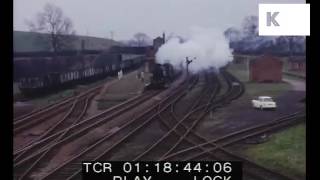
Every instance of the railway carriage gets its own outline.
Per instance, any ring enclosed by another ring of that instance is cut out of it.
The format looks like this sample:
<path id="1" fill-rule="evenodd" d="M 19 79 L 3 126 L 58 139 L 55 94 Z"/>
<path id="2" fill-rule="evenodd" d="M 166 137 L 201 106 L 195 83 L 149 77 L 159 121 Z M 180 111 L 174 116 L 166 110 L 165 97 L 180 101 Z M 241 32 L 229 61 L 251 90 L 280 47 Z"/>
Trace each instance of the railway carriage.
<path id="1" fill-rule="evenodd" d="M 124 57 L 119 54 L 112 54 L 108 53 L 104 54 L 103 53 L 95 59 L 94 64 L 89 66 L 84 67 L 77 70 L 63 71 L 59 71 L 46 74 L 41 76 L 21 78 L 19 81 L 19 87 L 22 93 L 28 96 L 37 96 L 43 94 L 45 94 L 81 83 L 85 83 L 100 79 L 107 76 L 111 76 L 116 75 L 118 71 L 122 70 L 126 71 L 131 69 L 136 68 L 143 63 L 143 56 L 127 56 L 125 60 L 121 58 Z"/>

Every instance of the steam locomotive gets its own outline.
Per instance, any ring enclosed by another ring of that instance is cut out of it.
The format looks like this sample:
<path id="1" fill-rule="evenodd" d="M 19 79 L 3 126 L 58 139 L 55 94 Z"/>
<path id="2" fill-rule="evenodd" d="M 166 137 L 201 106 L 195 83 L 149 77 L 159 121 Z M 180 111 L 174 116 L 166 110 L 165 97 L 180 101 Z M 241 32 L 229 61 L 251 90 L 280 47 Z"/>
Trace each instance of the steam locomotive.
<path id="1" fill-rule="evenodd" d="M 161 64 L 156 63 L 153 68 L 152 75 L 151 79 L 149 84 L 146 85 L 146 89 L 163 89 L 168 87 L 170 83 L 174 80 L 175 76 L 176 76 L 175 73 L 173 66 L 170 64 L 169 63 Z"/>

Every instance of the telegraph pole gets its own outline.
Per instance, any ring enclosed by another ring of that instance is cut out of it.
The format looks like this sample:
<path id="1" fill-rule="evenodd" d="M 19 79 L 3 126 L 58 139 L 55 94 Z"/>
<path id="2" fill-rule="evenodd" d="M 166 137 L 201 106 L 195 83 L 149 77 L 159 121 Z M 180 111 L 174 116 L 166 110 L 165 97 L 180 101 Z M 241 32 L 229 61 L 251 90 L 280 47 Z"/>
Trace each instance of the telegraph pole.
<path id="1" fill-rule="evenodd" d="M 189 64 L 195 59 L 197 59 L 195 57 L 191 60 L 188 59 L 190 58 L 186 57 L 186 64 L 187 78 L 188 83 L 189 81 Z"/>

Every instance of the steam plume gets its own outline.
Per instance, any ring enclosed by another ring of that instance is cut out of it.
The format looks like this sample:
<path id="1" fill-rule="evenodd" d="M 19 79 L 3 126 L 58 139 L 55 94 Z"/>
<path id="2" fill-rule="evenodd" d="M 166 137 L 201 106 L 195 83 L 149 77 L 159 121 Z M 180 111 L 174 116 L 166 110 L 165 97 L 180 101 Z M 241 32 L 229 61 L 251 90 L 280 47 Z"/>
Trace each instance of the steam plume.
<path id="1" fill-rule="evenodd" d="M 189 59 L 196 58 L 190 65 L 189 70 L 196 71 L 210 67 L 214 67 L 217 69 L 225 65 L 232 60 L 232 53 L 229 47 L 229 42 L 225 38 L 222 31 L 216 29 L 206 28 L 202 28 L 198 27 L 196 28 L 192 28 L 190 37 L 188 37 L 186 41 L 182 42 L 180 38 L 172 38 L 168 40 L 165 44 L 161 46 L 156 54 L 156 61 L 159 63 L 164 63 L 168 62 L 178 67 L 182 63 L 185 67 L 185 58 L 189 56 Z"/>

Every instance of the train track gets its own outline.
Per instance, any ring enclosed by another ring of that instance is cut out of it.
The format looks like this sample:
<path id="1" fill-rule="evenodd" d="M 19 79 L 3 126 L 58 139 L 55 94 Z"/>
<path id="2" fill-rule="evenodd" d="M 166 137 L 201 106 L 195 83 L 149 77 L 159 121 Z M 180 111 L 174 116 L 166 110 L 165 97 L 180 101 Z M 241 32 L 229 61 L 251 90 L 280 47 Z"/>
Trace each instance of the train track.
<path id="1" fill-rule="evenodd" d="M 172 126 L 173 128 L 179 121 L 179 119 L 177 115 L 174 110 L 174 106 L 177 104 L 174 104 L 170 110 L 169 114 L 170 115 L 165 118 L 161 115 L 159 115 L 160 122 L 165 125 L 168 130 L 169 132 Z M 179 138 L 179 140 L 183 140 L 189 144 L 192 145 L 196 145 L 196 143 L 192 140 L 191 140 L 188 138 L 183 138 L 183 137 L 188 130 L 189 129 L 186 124 L 185 122 L 182 122 L 180 127 L 175 129 L 174 128 L 174 132 Z M 201 93 L 198 99 L 188 110 L 188 111 L 192 111 L 193 110 L 198 106 L 200 105 L 202 99 L 204 94 L 202 93 Z M 173 147 L 175 147 L 177 143 L 172 147 L 172 148 L 165 153 L 164 154 L 162 157 L 166 156 L 166 155 L 172 151 Z M 219 91 L 220 89 L 220 83 L 217 78 L 217 82 L 219 90 L 216 90 Z M 193 133 L 193 131 L 190 132 Z M 161 159 L 162 158 L 158 159 L 161 160 Z M 217 93 L 219 92 L 215 92 Z"/>
<path id="2" fill-rule="evenodd" d="M 44 134 L 39 138 L 41 139 L 48 136 L 48 135 L 53 132 L 57 132 L 55 130 L 60 129 L 57 127 L 61 126 L 65 128 L 61 128 L 64 129 L 71 125 L 75 124 L 82 119 L 83 115 L 84 116 L 88 106 L 89 99 L 93 97 L 94 96 L 90 96 L 85 98 L 80 99 L 76 99 L 75 102 L 70 110 L 65 117 L 52 127 Z M 42 159 L 49 154 L 51 149 L 48 149 L 40 155 L 33 163 L 29 165 L 24 174 L 21 175 L 20 178 L 21 179 L 28 175 L 29 171 L 34 168 L 38 164 L 39 164 Z M 64 136 L 68 133 L 68 129 L 66 131 L 51 142 L 56 142 L 64 138 Z M 68 122 L 72 124 L 64 123 L 65 121 L 66 123 L 69 118 L 72 121 Z M 21 157 L 24 153 L 21 153 L 17 158 Z"/>
<path id="3" fill-rule="evenodd" d="M 72 127 L 69 127 L 71 130 L 76 128 L 78 129 L 84 126 L 90 125 L 88 124 L 93 122 L 92 121 L 103 117 L 108 114 L 112 114 L 117 111 L 118 111 L 122 108 L 124 108 L 124 106 L 128 105 L 134 101 L 136 101 L 141 96 L 136 96 L 124 102 L 110 108 L 104 111 L 103 112 L 96 115 L 87 119 L 83 122 L 76 124 L 70 126 Z M 41 143 L 44 141 L 49 141 L 53 140 L 50 138 L 53 138 L 58 135 L 62 133 L 63 133 L 64 130 L 62 130 L 46 138 L 37 143 Z M 23 148 L 14 152 L 14 156 L 15 155 L 19 153 L 23 150 L 26 149 L 28 149 L 33 146 L 30 146 Z"/>
<path id="4" fill-rule="evenodd" d="M 198 140 L 193 140 L 193 144 L 194 143 L 198 143 L 193 146 L 173 153 L 161 159 L 162 160 L 178 160 L 187 161 L 196 160 L 202 157 L 206 160 L 208 160 L 208 156 L 216 160 L 232 160 L 239 161 L 243 162 L 243 165 L 245 174 L 256 179 L 261 179 L 265 180 L 270 179 L 292 180 L 293 178 L 289 177 L 278 172 L 259 165 L 252 161 L 230 151 L 226 147 L 234 144 L 238 142 L 261 134 L 274 131 L 300 122 L 302 117 L 305 117 L 305 113 L 298 112 L 280 118 L 268 123 L 258 125 L 234 132 L 213 140 L 208 141 L 208 140 L 195 132 L 192 132 L 193 138 Z"/>
<path id="5" fill-rule="evenodd" d="M 70 101 L 71 99 L 75 99 L 75 98 L 74 94 L 73 96 L 64 98 L 57 102 L 51 103 L 52 104 L 47 104 L 47 105 L 36 109 L 30 112 L 19 116 L 15 118 L 14 117 L 14 122 L 19 122 L 29 118 L 36 115 L 37 114 L 43 113 L 49 110 L 51 110 L 56 107 L 60 105 Z"/>
<path id="6" fill-rule="evenodd" d="M 83 134 L 88 133 L 92 129 L 97 127 L 109 121 L 127 110 L 132 108 L 158 93 L 153 91 L 147 93 L 142 96 L 137 96 L 125 102 L 115 106 L 95 116 L 89 118 L 80 122 L 72 124 L 67 128 L 63 130 L 57 132 L 39 141 L 19 150 L 14 152 L 15 165 L 18 165 L 33 158 L 46 150 L 51 147 L 59 145 L 60 143 L 64 143 L 73 139 Z M 63 138 L 58 141 L 54 141 L 56 138 L 61 137 L 62 134 L 64 134 L 64 138 Z"/>
<path id="7" fill-rule="evenodd" d="M 15 134 L 20 133 L 24 130 L 36 125 L 54 116 L 59 113 L 61 113 L 68 110 L 68 108 L 71 108 L 75 101 L 80 98 L 87 96 L 98 91 L 102 88 L 103 85 L 99 85 L 101 86 L 98 86 L 88 90 L 81 94 L 77 96 L 68 98 L 65 100 L 61 102 L 46 106 L 46 107 L 35 112 L 25 116 L 22 118 L 18 120 L 14 121 L 14 130 L 13 130 Z"/>
<path id="8" fill-rule="evenodd" d="M 19 142 L 19 138 L 24 137 L 25 134 L 33 131 L 33 128 L 37 127 L 36 131 L 40 130 L 37 136 L 27 136 L 27 139 L 22 139 L 25 141 L 16 144 L 15 152 L 18 150 L 36 143 L 41 140 L 45 139 L 51 135 L 64 129 L 68 128 L 74 121 L 76 122 L 80 121 L 83 117 L 91 100 L 101 88 L 95 88 L 91 90 L 77 96 L 72 102 L 73 103 L 67 106 L 65 105 L 56 108 L 59 110 L 53 110 L 47 113 L 51 116 L 59 115 L 53 120 L 47 124 L 49 118 L 47 114 L 42 115 L 40 118 L 31 119 L 27 119 L 27 122 L 20 126 L 16 128 L 15 137 Z M 24 129 L 33 127 L 31 129 L 24 130 Z M 16 155 L 14 152 L 15 159 L 16 159 Z M 60 115 L 56 113 L 63 113 Z M 42 123 L 45 125 L 41 127 Z M 16 132 L 20 130 L 22 132 Z M 41 122 L 37 121 L 41 120 Z"/>
<path id="9" fill-rule="evenodd" d="M 179 86 L 175 91 L 165 98 L 158 103 L 149 108 L 144 112 L 120 127 L 119 131 L 116 132 L 111 134 L 107 134 L 101 139 L 76 156 L 70 159 L 59 166 L 42 178 L 43 179 L 72 179 L 79 176 L 81 173 L 81 166 L 80 164 L 81 160 L 92 160 L 103 159 L 111 153 L 116 150 L 117 147 L 125 142 L 153 121 L 157 117 L 157 113 L 163 112 L 165 108 L 169 107 L 172 102 L 173 102 L 185 93 L 187 92 L 185 86 Z M 119 133 L 120 137 L 115 138 L 116 140 L 110 144 L 105 144 L 105 148 L 103 148 L 103 144 L 109 139 L 117 134 L 117 132 L 123 132 Z M 161 104 L 166 104 L 166 106 L 159 110 L 158 107 Z M 99 146 L 100 151 L 95 153 L 93 149 L 97 148 Z"/>
<path id="10" fill-rule="evenodd" d="M 174 133 L 179 137 L 179 141 L 166 153 L 160 158 L 158 160 L 162 161 L 163 160 L 171 160 L 167 158 L 166 159 L 166 155 L 170 154 L 176 145 L 183 140 L 190 144 L 193 144 L 196 148 L 192 149 L 195 151 L 191 153 L 199 154 L 205 157 L 204 160 L 208 160 L 208 156 L 216 160 L 231 160 L 242 161 L 244 164 L 244 171 L 246 176 L 252 177 L 256 179 L 264 179 L 262 180 L 271 179 L 281 179 L 288 180 L 293 179 L 277 172 L 264 167 L 257 164 L 230 151 L 229 150 L 214 143 L 210 143 L 205 146 L 197 146 L 200 142 L 205 143 L 209 141 L 202 136 L 198 134 L 192 130 L 192 126 L 187 128 L 187 124 L 182 123 L 180 128 L 173 129 Z M 172 119 L 165 118 L 161 118 L 161 122 L 169 129 L 167 130 L 172 130 L 171 127 L 176 123 L 178 123 L 178 119 L 174 113 L 173 109 L 172 107 L 171 112 Z M 217 149 L 217 152 L 214 153 L 205 149 L 212 148 L 213 147 Z M 238 95 L 244 93 L 240 90 L 238 94 L 231 96 L 231 99 L 238 97 Z M 193 156 L 193 158 L 188 158 L 183 160 L 196 160 L 196 157 L 200 156 Z M 186 139 L 188 131 L 190 135 Z M 235 79 L 231 77 L 232 81 L 229 82 L 235 81 Z M 230 91 L 231 88 L 226 92 Z M 175 121 L 174 124 L 172 121 Z"/>
<path id="11" fill-rule="evenodd" d="M 62 140 L 48 147 L 43 148 L 43 149 L 34 153 L 27 157 L 27 159 L 21 161 L 16 164 L 15 163 L 16 176 L 19 180 L 25 177 L 30 177 L 26 175 L 28 175 L 35 170 L 34 168 L 28 169 L 28 172 L 22 173 L 18 171 L 21 170 L 26 169 L 22 167 L 24 167 L 29 166 L 32 161 L 33 158 L 38 157 L 49 148 L 60 146 L 60 147 L 64 145 L 69 141 L 66 141 L 72 139 L 71 136 L 74 138 L 77 134 L 78 136 L 80 132 L 89 131 L 94 127 L 96 127 L 103 123 L 104 123 L 109 119 L 126 111 L 127 110 L 136 106 L 142 102 L 141 100 L 137 101 L 131 101 L 123 104 L 123 108 L 118 107 L 113 109 L 114 112 L 108 112 L 106 117 L 103 118 L 94 123 L 90 121 L 90 125 L 88 127 L 88 123 L 83 123 L 83 122 L 87 122 L 89 121 L 84 121 L 80 123 L 81 125 L 85 124 L 87 127 L 73 134 L 69 137 Z M 119 132 L 121 128 L 119 128 L 119 130 L 115 132 L 109 133 L 108 132 L 104 134 L 100 140 L 96 143 L 95 144 L 97 145 L 92 145 L 88 148 L 85 149 L 75 157 L 76 157 L 87 154 L 90 148 L 95 148 L 100 142 L 101 144 L 101 140 L 105 140 L 110 138 Z M 124 130 L 124 128 L 131 129 L 132 124 L 137 125 L 140 123 L 134 123 L 140 119 L 138 117 L 133 120 L 129 121 L 122 125 L 121 126 Z M 144 96 L 144 100 L 148 99 L 156 93 L 149 93 L 149 96 Z M 153 115 L 152 108 L 144 114 L 148 112 L 152 114 Z M 178 88 L 177 92 L 181 91 L 181 87 L 180 89 Z M 144 117 L 145 116 L 141 116 L 140 118 Z"/>
<path id="12" fill-rule="evenodd" d="M 208 155 L 216 160 L 234 160 L 241 161 L 245 163 L 244 170 L 246 174 L 257 179 L 292 179 L 279 173 L 268 169 L 255 163 L 236 154 L 231 152 L 223 147 L 219 147 L 217 144 L 210 143 L 210 145 L 219 149 L 222 153 L 222 155 L 217 153 L 213 154 L 212 152 L 204 151 L 207 149 L 201 146 L 194 150 L 206 152 L 204 154 Z M 170 154 L 182 141 L 186 141 L 189 144 L 195 145 L 201 142 L 207 142 L 207 139 L 193 131 L 193 127 L 199 121 L 195 121 L 189 128 L 184 123 L 186 122 L 180 122 L 180 126 L 177 126 L 179 123 L 177 116 L 173 113 L 173 108 L 171 108 L 170 114 L 172 118 L 170 120 L 167 115 L 166 118 L 159 116 L 162 123 L 168 128 L 169 132 L 174 132 L 178 137 L 178 141 L 165 153 L 158 160 L 160 161 L 165 159 L 166 155 Z M 230 87 L 227 93 L 226 100 L 232 100 L 240 96 L 243 92 L 243 88 L 238 89 L 238 93 L 236 90 L 233 94 Z M 162 138 L 154 144 L 147 150 L 141 154 L 133 160 L 139 160 L 148 153 L 162 141 L 165 139 Z M 233 81 L 237 80 L 229 76 L 229 83 L 235 82 Z M 201 104 L 198 102 L 194 104 Z M 191 110 L 197 106 L 195 105 Z M 202 118 L 200 114 L 200 119 Z M 162 137 L 167 137 L 166 135 Z M 187 139 L 187 135 L 189 135 Z"/>
<path id="13" fill-rule="evenodd" d="M 237 89 L 230 85 L 227 90 L 225 94 L 216 99 L 215 98 L 218 93 L 220 88 L 219 83 L 216 77 L 214 81 L 217 85 L 214 90 L 207 88 L 207 97 L 202 92 L 198 100 L 187 114 L 175 124 L 170 129 L 166 134 L 151 146 L 145 151 L 135 158 L 134 160 L 141 160 L 145 155 L 149 154 L 167 138 L 172 136 L 173 133 L 184 127 L 184 123 L 188 124 L 188 118 L 190 122 L 190 127 L 183 133 L 181 137 L 178 138 L 169 150 L 162 155 L 159 159 L 160 160 L 167 155 L 171 153 L 174 149 L 178 147 L 181 143 L 188 135 L 192 130 L 201 120 L 208 112 L 210 108 L 210 106 L 215 105 L 217 106 L 224 103 L 228 100 L 230 101 L 239 96 L 243 93 L 243 88 Z M 230 76 L 224 74 L 225 79 L 227 80 L 228 84 L 231 84 Z M 171 119 L 177 120 L 177 116 L 171 113 Z M 160 117 L 161 120 L 166 118 Z M 156 151 L 160 151 L 159 147 Z M 170 115 L 166 117 L 169 119 Z M 213 99 L 215 100 L 213 104 Z M 207 83 L 210 84 L 212 83 Z"/>
<path id="14" fill-rule="evenodd" d="M 252 177 L 256 179 L 292 179 L 279 173 L 274 171 L 270 171 L 270 170 L 251 161 L 232 152 L 225 148 L 213 143 L 210 143 L 210 144 L 196 148 L 195 151 L 201 153 L 205 151 L 205 153 L 201 155 L 204 156 L 203 160 L 208 160 L 208 157 L 211 157 L 211 159 L 218 160 L 231 160 L 245 162 L 244 166 L 245 170 L 244 168 L 245 173 Z M 189 137 L 185 139 L 184 140 L 190 144 L 194 146 L 195 146 L 200 143 L 204 143 L 208 141 L 207 139 L 197 133 L 193 131 L 191 131 Z M 180 132 L 179 130 L 175 130 L 175 134 L 181 138 L 185 134 L 183 133 L 189 129 L 185 124 L 181 124 L 183 128 L 180 128 Z M 167 120 L 163 119 L 163 125 L 164 123 L 169 130 L 172 126 L 170 120 Z M 213 148 L 211 147 L 216 147 L 218 151 L 214 153 L 206 151 L 209 148 Z M 198 160 L 195 158 L 190 158 L 188 159 L 184 159 L 187 160 Z M 160 161 L 166 159 L 164 158 L 160 159 L 159 158 Z"/>
<path id="15" fill-rule="evenodd" d="M 149 154 L 153 153 L 153 156 L 151 157 L 158 156 L 154 154 L 159 154 L 159 150 L 160 151 L 164 150 L 164 148 L 157 148 L 157 150 L 155 152 L 154 150 L 161 145 L 164 147 L 163 143 L 170 142 L 172 142 L 172 139 L 176 139 L 177 142 L 179 142 L 179 139 L 177 139 L 173 136 L 173 132 L 177 129 L 182 122 L 186 122 L 186 121 L 198 117 L 192 117 L 190 116 L 194 114 L 194 112 L 190 112 L 182 118 L 165 134 L 157 141 L 151 145 L 148 149 L 141 153 L 135 158 L 133 159 L 134 161 L 143 159 L 144 158 Z M 207 106 L 209 103 L 215 96 L 218 92 L 218 86 L 214 86 L 217 87 L 213 90 L 212 86 L 210 89 L 208 86 L 206 86 L 204 91 L 206 92 L 204 93 L 200 93 L 203 94 L 201 98 L 198 99 L 200 100 L 196 103 L 194 104 L 199 104 L 204 103 L 204 106 Z M 159 113 L 160 120 L 161 119 L 163 119 L 162 114 Z M 213 84 L 209 83 L 205 85 L 211 85 Z"/>
<path id="16" fill-rule="evenodd" d="M 268 169 L 229 151 L 226 147 L 240 141 L 254 136 L 290 125 L 299 121 L 291 120 L 297 118 L 300 114 L 298 113 L 275 120 L 267 124 L 254 126 L 240 131 L 234 132 L 213 140 L 208 140 L 194 131 L 194 128 L 201 119 L 210 111 L 212 111 L 229 103 L 243 94 L 244 88 L 240 82 L 227 72 L 222 73 L 228 85 L 227 91 L 221 96 L 217 96 L 220 88 L 206 87 L 201 95 L 198 99 L 190 108 L 190 112 L 180 120 L 174 112 L 174 106 L 187 92 L 183 86 L 176 89 L 171 95 L 149 108 L 143 113 L 123 124 L 114 132 L 106 132 L 95 142 L 86 148 L 79 150 L 80 152 L 37 178 L 40 179 L 78 179 L 81 173 L 81 166 L 80 164 L 82 160 L 98 160 L 107 159 L 118 147 L 147 126 L 155 119 L 159 119 L 161 123 L 165 125 L 170 135 L 174 134 L 176 140 L 168 151 L 164 152 L 157 160 L 169 160 L 177 158 L 181 160 L 193 160 L 209 156 L 216 160 L 239 160 L 244 162 L 245 173 L 249 176 L 258 179 L 288 179 L 291 179 L 276 172 Z M 101 114 L 78 123 L 73 124 L 68 128 L 54 133 L 38 142 L 16 152 L 16 156 L 29 150 L 29 152 L 18 158 L 15 167 L 16 172 L 14 176 L 18 179 L 28 179 L 32 177 L 34 172 L 39 172 L 42 167 L 45 167 L 58 149 L 79 136 L 104 123 L 140 103 L 134 103 L 134 101 L 139 102 L 139 98 L 133 98 L 132 103 L 124 103 L 110 112 L 108 110 Z M 138 160 L 142 158 L 158 145 L 158 141 L 151 146 L 151 150 L 143 152 L 133 160 Z M 188 147 L 182 147 L 185 149 L 177 149 L 182 146 L 182 142 L 188 143 Z M 196 78 L 188 89 L 191 89 L 197 82 Z M 54 140 L 52 144 L 48 145 L 51 140 Z M 165 134 L 163 137 L 170 136 Z M 161 138 L 162 141 L 166 138 Z"/>
<path id="17" fill-rule="evenodd" d="M 18 128 L 21 126 L 22 126 L 28 122 L 33 121 L 34 121 L 34 119 L 41 119 L 41 117 L 47 114 L 52 111 L 55 111 L 60 107 L 64 105 L 71 105 L 75 99 L 76 100 L 79 96 L 84 96 L 93 92 L 100 90 L 104 85 L 99 85 L 84 92 L 77 96 L 72 96 L 58 102 L 50 104 L 46 106 L 33 111 L 27 114 L 21 116 L 14 119 L 13 126 L 14 124 L 14 129 Z M 39 120 L 36 122 L 41 121 Z"/>
<path id="18" fill-rule="evenodd" d="M 73 103 L 71 107 L 64 117 L 63 117 L 56 123 L 48 129 L 42 134 L 38 137 L 34 139 L 23 147 L 31 145 L 49 137 L 52 135 L 57 133 L 67 128 L 80 122 L 83 118 L 87 110 L 90 101 L 95 95 L 95 93 L 91 93 L 86 96 L 82 97 L 77 97 L 77 98 Z M 19 153 L 19 155 L 15 156 L 14 161 L 16 161 L 28 151 L 24 151 Z M 55 139 L 51 139 L 51 141 L 49 144 L 54 142 L 57 140 Z M 64 137 L 60 135 L 56 138 L 62 139 Z M 63 131 L 65 136 L 68 130 L 67 131 Z"/>

